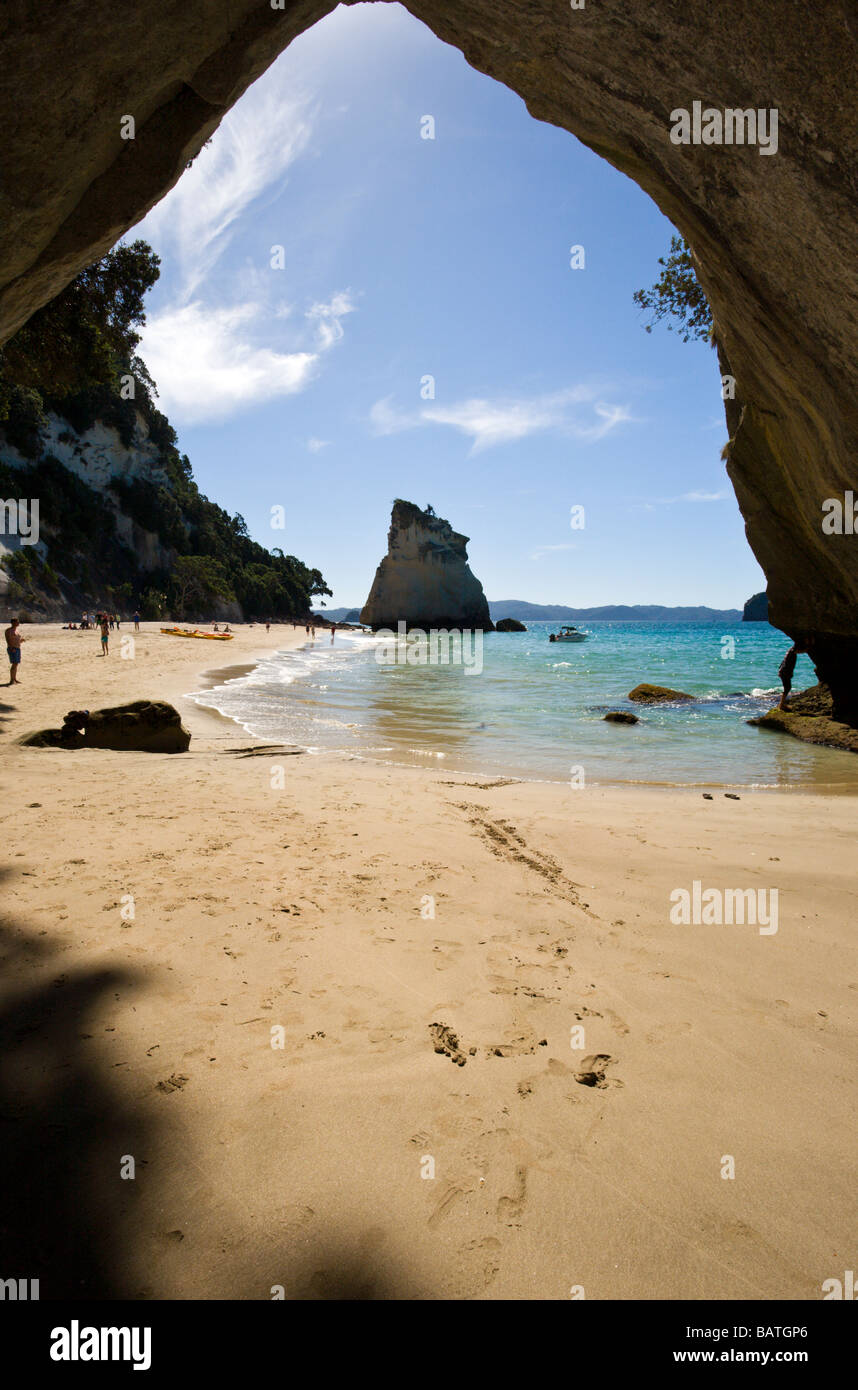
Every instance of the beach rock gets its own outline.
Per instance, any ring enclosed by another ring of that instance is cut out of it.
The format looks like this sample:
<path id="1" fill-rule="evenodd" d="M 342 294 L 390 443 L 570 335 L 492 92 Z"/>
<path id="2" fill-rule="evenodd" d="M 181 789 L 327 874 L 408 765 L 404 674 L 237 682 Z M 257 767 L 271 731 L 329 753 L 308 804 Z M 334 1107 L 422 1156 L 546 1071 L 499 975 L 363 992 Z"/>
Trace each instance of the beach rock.
<path id="1" fill-rule="evenodd" d="M 188 751 L 191 735 L 182 725 L 180 713 L 167 702 L 139 700 L 125 705 L 94 711 L 73 711 L 66 715 L 62 729 L 49 729 L 26 736 L 20 742 L 27 747 L 58 747 L 68 749 L 97 748 L 121 751 L 139 751 L 173 753 Z"/>
<path id="2" fill-rule="evenodd" d="M 638 716 L 631 712 L 625 711 L 612 711 L 605 714 L 603 717 L 605 721 L 620 724 L 637 724 L 639 720 Z"/>
<path id="3" fill-rule="evenodd" d="M 629 693 L 628 698 L 635 703 L 644 704 L 653 704 L 667 702 L 688 702 L 693 701 L 695 697 L 686 693 L 669 688 L 643 683 L 637 686 Z"/>
<path id="4" fill-rule="evenodd" d="M 499 620 L 495 624 L 495 630 L 499 632 L 527 632 L 525 624 L 514 618 L 504 618 Z"/>
<path id="5" fill-rule="evenodd" d="M 749 719 L 747 723 L 755 727 L 787 734 L 802 741 L 858 753 L 858 727 L 851 723 L 834 718 L 834 704 L 831 691 L 822 683 L 790 697 L 788 710 L 782 711 L 776 706 L 761 716 Z"/>
<path id="6" fill-rule="evenodd" d="M 494 630 L 483 588 L 466 563 L 468 537 L 454 532 L 447 521 L 402 499 L 394 501 L 388 537 L 388 552 L 378 567 L 369 596 L 360 616 L 361 621 L 375 629 L 395 629 L 402 620 L 408 628 Z"/>

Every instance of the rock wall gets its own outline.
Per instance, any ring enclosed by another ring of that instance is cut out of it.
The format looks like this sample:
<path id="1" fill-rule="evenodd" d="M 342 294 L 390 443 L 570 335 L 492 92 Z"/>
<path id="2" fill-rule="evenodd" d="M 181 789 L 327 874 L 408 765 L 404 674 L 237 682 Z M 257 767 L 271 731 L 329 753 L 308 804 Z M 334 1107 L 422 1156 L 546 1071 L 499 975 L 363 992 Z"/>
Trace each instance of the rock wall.
<path id="1" fill-rule="evenodd" d="M 150 572 L 168 568 L 176 553 L 164 546 L 156 534 L 145 529 L 123 511 L 109 484 L 116 479 L 127 481 L 138 479 L 154 486 L 167 485 L 168 480 L 160 464 L 159 450 L 149 439 L 148 425 L 142 415 L 138 414 L 135 437 L 128 446 L 123 443 L 116 429 L 98 420 L 80 435 L 65 418 L 50 412 L 41 434 L 40 457 L 51 456 L 88 486 L 101 495 L 114 511 L 119 538 L 134 555 L 140 570 Z M 25 458 L 5 438 L 0 424 L 0 462 L 12 467 L 25 467 L 33 461 Z M 40 499 L 40 524 L 47 543 L 39 541 L 40 550 L 50 561 L 51 501 L 50 497 Z M 0 536 L 0 556 L 18 547 L 17 538 Z M 8 576 L 0 575 L 0 594 L 8 588 Z"/>
<path id="2" fill-rule="evenodd" d="M 727 468 L 745 518 L 748 539 L 767 576 L 772 622 L 807 644 L 838 705 L 858 710 L 858 537 L 821 532 L 821 504 L 851 489 L 858 455 L 858 258 L 854 252 L 858 201 L 858 6 L 854 0 L 833 0 L 811 7 L 796 0 L 589 0 L 580 10 L 554 0 L 410 0 L 408 8 L 477 67 L 520 93 L 534 116 L 571 131 L 648 191 L 693 247 L 702 283 L 713 306 L 723 374 L 735 379 L 728 404 Z M 283 10 L 256 0 L 138 0 L 133 7 L 102 0 L 53 7 L 49 24 L 41 0 L 20 0 L 0 13 L 4 62 L 0 76 L 0 114 L 4 143 L 0 190 L 0 337 L 6 336 L 145 213 L 171 185 L 238 96 L 296 35 L 334 8 L 330 0 L 284 0 Z M 779 150 L 765 157 L 757 147 L 671 143 L 671 112 L 695 103 L 779 111 Z M 121 139 L 121 116 L 135 116 L 135 140 Z"/>
<path id="3" fill-rule="evenodd" d="M 467 537 L 454 532 L 447 521 L 406 501 L 397 500 L 393 506 L 388 537 L 388 552 L 378 567 L 368 599 L 360 615 L 360 621 L 372 627 L 396 629 L 399 621 L 404 621 L 409 628 L 494 630 L 482 586 L 467 564 Z"/>

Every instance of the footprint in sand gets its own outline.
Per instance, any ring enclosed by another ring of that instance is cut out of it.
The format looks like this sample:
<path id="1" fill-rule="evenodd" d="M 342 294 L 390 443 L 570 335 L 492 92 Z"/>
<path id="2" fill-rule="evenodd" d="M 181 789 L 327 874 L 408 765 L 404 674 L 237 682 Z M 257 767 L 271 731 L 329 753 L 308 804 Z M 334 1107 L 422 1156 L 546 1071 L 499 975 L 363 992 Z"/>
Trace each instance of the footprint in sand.
<path id="1" fill-rule="evenodd" d="M 462 947 L 459 942 L 437 939 L 433 942 L 432 951 L 439 957 L 435 962 L 435 970 L 445 970 L 456 964 L 462 953 Z"/>
<path id="2" fill-rule="evenodd" d="M 497 1219 L 508 1224 L 513 1224 L 519 1220 L 526 1204 L 527 1169 L 523 1166 L 517 1166 L 515 1173 L 512 1196 L 502 1196 L 499 1200 L 497 1206 Z"/>
<path id="3" fill-rule="evenodd" d="M 614 1062 L 610 1054 L 591 1054 L 583 1059 L 578 1070 L 575 1074 L 575 1080 L 582 1085 L 603 1088 L 608 1085 L 605 1075 L 606 1068 Z"/>
<path id="4" fill-rule="evenodd" d="M 179 1074 L 173 1074 L 167 1079 L 158 1082 L 156 1088 L 163 1093 L 168 1094 L 183 1089 L 188 1082 L 189 1077 Z"/>
<path id="5" fill-rule="evenodd" d="M 461 1255 L 466 1258 L 476 1258 L 477 1262 L 482 1264 L 481 1282 L 485 1289 L 494 1281 L 500 1267 L 501 1241 L 495 1237 L 489 1236 L 480 1239 L 476 1239 L 461 1247 Z"/>

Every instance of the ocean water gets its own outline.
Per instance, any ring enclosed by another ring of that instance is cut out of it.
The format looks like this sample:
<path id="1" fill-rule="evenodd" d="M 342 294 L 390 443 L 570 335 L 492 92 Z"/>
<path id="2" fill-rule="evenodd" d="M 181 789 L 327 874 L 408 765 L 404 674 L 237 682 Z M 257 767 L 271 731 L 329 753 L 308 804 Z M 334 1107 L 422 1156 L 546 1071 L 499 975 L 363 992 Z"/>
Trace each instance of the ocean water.
<path id="1" fill-rule="evenodd" d="M 858 790 L 858 760 L 853 755 L 807 745 L 778 734 L 749 727 L 745 720 L 768 709 L 781 694 L 777 671 L 790 640 L 768 624 L 704 625 L 594 622 L 580 625 L 592 635 L 580 644 L 549 643 L 548 635 L 558 624 L 529 622 L 527 633 L 485 633 L 480 648 L 465 648 L 471 671 L 460 664 L 406 664 L 406 645 L 398 644 L 400 661 L 380 663 L 377 654 L 392 655 L 375 636 L 337 633 L 334 645 L 322 629 L 315 644 L 266 658 L 253 670 L 193 696 L 231 717 L 256 736 L 317 750 L 343 750 L 357 757 L 463 772 L 555 782 L 684 784 Z M 694 704 L 641 707 L 628 702 L 628 691 L 643 681 L 676 688 L 698 697 Z M 632 708 L 642 721 L 636 727 L 605 723 L 605 711 Z M 812 663 L 803 655 L 796 664 L 795 690 L 815 682 Z"/>

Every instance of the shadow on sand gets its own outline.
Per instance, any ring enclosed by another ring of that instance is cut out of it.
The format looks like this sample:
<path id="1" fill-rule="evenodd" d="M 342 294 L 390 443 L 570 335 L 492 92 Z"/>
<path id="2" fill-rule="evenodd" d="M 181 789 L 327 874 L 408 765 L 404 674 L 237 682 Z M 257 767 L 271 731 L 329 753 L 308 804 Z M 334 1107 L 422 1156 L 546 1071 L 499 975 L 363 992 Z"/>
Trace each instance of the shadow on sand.
<path id="1" fill-rule="evenodd" d="M 135 1297 L 134 1263 L 125 1236 L 130 1205 L 136 1202 L 138 1183 L 120 1177 L 122 1155 L 133 1154 L 139 1163 L 149 1142 L 136 1107 L 134 1113 L 112 1079 L 89 1021 L 107 994 L 138 982 L 130 972 L 83 968 L 67 975 L 50 973 L 57 949 L 50 941 L 4 918 L 0 922 L 0 955 L 4 982 L 0 988 L 0 1278 L 39 1279 L 41 1299 Z M 12 966 L 31 972 L 37 981 L 22 988 L 8 984 Z"/>

